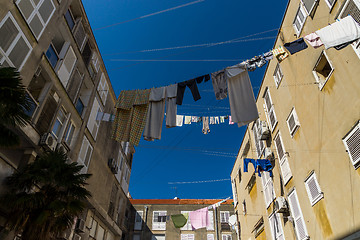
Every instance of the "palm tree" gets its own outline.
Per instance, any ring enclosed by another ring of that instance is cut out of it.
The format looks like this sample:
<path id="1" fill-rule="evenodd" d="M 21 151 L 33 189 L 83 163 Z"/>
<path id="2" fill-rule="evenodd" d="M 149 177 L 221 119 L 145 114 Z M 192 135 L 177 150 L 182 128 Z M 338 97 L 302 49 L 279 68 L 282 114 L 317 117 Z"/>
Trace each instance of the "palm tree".
<path id="1" fill-rule="evenodd" d="M 9 127 L 24 126 L 30 122 L 30 118 L 25 112 L 30 111 L 31 107 L 31 102 L 26 92 L 24 87 L 21 82 L 22 81 L 19 72 L 15 68 L 9 67 L 0 68 L 0 137 L 0 146 L 10 147 L 9 146 L 19 145 L 20 141 L 19 136 L 12 131 Z"/>
<path id="2" fill-rule="evenodd" d="M 8 217 L 7 228 L 21 234 L 23 240 L 42 240 L 55 239 L 58 234 L 62 232 L 72 225 L 74 218 L 84 210 L 86 198 L 91 196 L 90 192 L 85 189 L 86 181 L 92 174 L 80 174 L 80 171 L 83 166 L 76 163 L 67 163 L 67 158 L 65 153 L 56 150 L 47 152 L 38 158 L 32 163 L 25 166 L 24 169 L 11 175 L 4 181 L 8 189 L 7 193 L 1 197 L 0 202 L 8 211 Z"/>

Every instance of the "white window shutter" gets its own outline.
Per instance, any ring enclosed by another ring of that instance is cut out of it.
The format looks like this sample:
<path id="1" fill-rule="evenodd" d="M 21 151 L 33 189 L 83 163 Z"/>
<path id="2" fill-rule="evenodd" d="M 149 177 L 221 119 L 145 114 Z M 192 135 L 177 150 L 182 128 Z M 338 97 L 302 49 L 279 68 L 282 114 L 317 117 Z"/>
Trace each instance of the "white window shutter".
<path id="1" fill-rule="evenodd" d="M 292 176 L 292 173 L 290 167 L 289 162 L 287 158 L 288 157 L 284 157 L 280 162 L 280 166 L 282 175 L 284 181 L 284 185 L 286 185 L 288 183 Z"/>
<path id="2" fill-rule="evenodd" d="M 208 220 L 209 226 L 207 226 L 207 230 L 214 230 L 214 212 L 212 211 L 208 211 Z"/>
<path id="3" fill-rule="evenodd" d="M 98 100 L 95 98 L 93 103 L 89 118 L 88 120 L 87 127 L 95 140 L 96 140 L 97 135 L 100 122 L 101 121 L 96 121 L 96 118 L 99 111 L 101 111 L 100 105 Z"/>
<path id="4" fill-rule="evenodd" d="M 306 189 L 309 197 L 310 202 L 312 206 L 316 203 L 323 197 L 323 193 L 322 193 L 318 182 L 316 176 L 315 172 L 314 172 L 306 179 L 305 184 Z"/>
<path id="5" fill-rule="evenodd" d="M 232 180 L 232 186 L 233 198 L 235 208 L 238 202 L 237 199 L 237 193 L 236 184 L 235 180 Z"/>
<path id="6" fill-rule="evenodd" d="M 308 15 L 310 15 L 312 12 L 314 8 L 317 1 L 315 0 L 301 0 Z"/>
<path id="7" fill-rule="evenodd" d="M 348 153 L 352 163 L 356 168 L 360 161 L 360 121 L 350 132 L 343 140 L 347 153 Z"/>
<path id="8" fill-rule="evenodd" d="M 107 97 L 109 91 L 109 87 L 104 73 L 102 73 L 99 84 L 97 90 L 101 99 L 103 104 L 105 105 Z"/>
<path id="9" fill-rule="evenodd" d="M 263 190 L 266 207 L 269 207 L 270 203 L 274 200 L 276 196 L 275 195 L 274 187 L 273 186 L 273 182 L 269 172 L 263 172 L 262 175 L 261 180 L 262 178 Z"/>
<path id="10" fill-rule="evenodd" d="M 72 47 L 70 46 L 66 54 L 58 71 L 57 70 L 58 76 L 59 78 L 64 87 L 65 89 L 67 85 L 74 67 L 77 60 L 77 58 L 74 52 Z"/>
<path id="11" fill-rule="evenodd" d="M 74 37 L 78 46 L 80 50 L 81 52 L 84 46 L 87 38 L 87 36 L 85 30 L 83 26 L 82 21 L 80 21 L 76 24 L 78 24 L 76 31 L 74 35 Z"/>
<path id="12" fill-rule="evenodd" d="M 98 72 L 100 67 L 100 63 L 99 58 L 96 52 L 94 51 L 93 50 L 91 60 L 95 70 L 97 71 L 95 72 Z"/>
<path id="13" fill-rule="evenodd" d="M 285 150 L 283 145 L 281 136 L 280 131 L 275 138 L 274 141 L 275 141 L 275 145 L 277 152 L 279 161 L 283 160 L 282 159 L 285 155 Z"/>
<path id="14" fill-rule="evenodd" d="M 286 121 L 287 121 L 288 128 L 291 136 L 293 136 L 297 130 L 300 126 L 299 120 L 295 110 L 295 108 L 293 108 L 289 116 Z"/>
<path id="15" fill-rule="evenodd" d="M 295 225 L 295 230 L 297 237 L 299 240 L 303 240 L 308 239 L 308 234 L 304 219 L 302 214 L 300 206 L 295 188 L 289 195 L 288 198 L 292 217 L 293 217 Z"/>
<path id="16" fill-rule="evenodd" d="M 273 103 L 271 98 L 269 89 L 267 89 L 263 97 L 264 97 L 265 107 L 267 120 L 272 132 L 274 130 L 277 123 L 278 122 L 277 119 L 274 109 Z"/>

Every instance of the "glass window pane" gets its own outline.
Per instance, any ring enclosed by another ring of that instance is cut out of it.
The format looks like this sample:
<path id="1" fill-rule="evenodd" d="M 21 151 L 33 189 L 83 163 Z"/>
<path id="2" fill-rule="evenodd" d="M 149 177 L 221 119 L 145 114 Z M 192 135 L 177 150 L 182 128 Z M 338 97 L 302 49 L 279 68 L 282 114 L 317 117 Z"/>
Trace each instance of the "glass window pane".
<path id="1" fill-rule="evenodd" d="M 12 43 L 19 32 L 14 24 L 10 18 L 9 17 L 1 27 L 0 30 L 0 46 L 4 51 L 6 53 L 11 44 Z"/>
<path id="2" fill-rule="evenodd" d="M 31 117 L 34 113 L 36 109 L 37 105 L 33 99 L 32 99 L 28 93 L 26 93 L 26 97 L 29 99 L 31 108 L 27 111 L 28 110 L 25 110 L 25 114 Z"/>
<path id="3" fill-rule="evenodd" d="M 70 125 L 68 129 L 66 134 L 66 138 L 65 140 L 68 145 L 72 144 L 71 143 L 75 128 L 74 125 L 70 124 Z"/>
<path id="4" fill-rule="evenodd" d="M 33 18 L 29 24 L 31 29 L 32 29 L 33 32 L 37 39 L 39 37 L 41 32 L 43 28 L 43 25 L 40 20 L 37 14 L 33 17 Z"/>
<path id="5" fill-rule="evenodd" d="M 14 65 L 15 67 L 19 69 L 26 57 L 30 50 L 30 49 L 23 38 L 24 37 L 20 37 L 18 41 L 15 46 L 11 52 L 8 57 Z"/>
<path id="6" fill-rule="evenodd" d="M 53 134 L 55 134 L 56 137 L 58 137 L 61 129 L 61 124 L 58 119 L 55 123 L 52 130 Z"/>
<path id="7" fill-rule="evenodd" d="M 84 105 L 80 98 L 79 98 L 76 104 L 76 109 L 80 115 L 82 114 L 84 107 Z"/>
<path id="8" fill-rule="evenodd" d="M 85 162 L 84 163 L 87 168 L 88 165 L 91 157 L 92 151 L 92 150 L 91 146 L 88 146 L 87 152 L 86 153 Z"/>
<path id="9" fill-rule="evenodd" d="M 75 25 L 75 23 L 73 17 L 72 17 L 69 9 L 65 14 L 65 18 L 70 29 L 72 30 Z"/>
<path id="10" fill-rule="evenodd" d="M 21 0 L 18 4 L 18 6 L 20 9 L 25 19 L 27 20 L 31 14 L 33 12 L 34 8 L 31 2 L 29 1 L 31 0 Z"/>
<path id="11" fill-rule="evenodd" d="M 40 15 L 46 25 L 47 21 L 48 22 L 50 16 L 53 11 L 54 7 L 52 4 L 51 0 L 45 0 L 40 7 L 39 10 Z"/>
<path id="12" fill-rule="evenodd" d="M 40 1 L 40 0 L 32 0 L 36 7 L 39 3 Z"/>
<path id="13" fill-rule="evenodd" d="M 59 59 L 52 45 L 50 45 L 46 53 L 46 55 L 49 61 L 53 68 L 55 68 L 58 60 Z"/>

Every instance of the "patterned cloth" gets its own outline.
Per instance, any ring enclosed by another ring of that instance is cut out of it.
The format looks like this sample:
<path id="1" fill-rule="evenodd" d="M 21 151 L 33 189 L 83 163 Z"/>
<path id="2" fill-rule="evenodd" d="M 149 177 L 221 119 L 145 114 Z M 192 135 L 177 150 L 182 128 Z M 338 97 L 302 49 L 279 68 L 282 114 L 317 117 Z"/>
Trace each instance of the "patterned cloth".
<path id="1" fill-rule="evenodd" d="M 272 50 L 273 54 L 273 56 L 275 56 L 278 60 L 280 62 L 282 61 L 290 55 L 286 52 L 282 46 L 280 46 L 277 48 Z"/>
<path id="2" fill-rule="evenodd" d="M 136 146 L 138 145 L 146 122 L 146 119 L 149 103 L 150 88 L 146 90 L 137 90 L 121 91 L 116 106 L 117 110 L 113 126 L 112 138 L 117 141 L 122 142 L 120 141 L 129 142 Z"/>

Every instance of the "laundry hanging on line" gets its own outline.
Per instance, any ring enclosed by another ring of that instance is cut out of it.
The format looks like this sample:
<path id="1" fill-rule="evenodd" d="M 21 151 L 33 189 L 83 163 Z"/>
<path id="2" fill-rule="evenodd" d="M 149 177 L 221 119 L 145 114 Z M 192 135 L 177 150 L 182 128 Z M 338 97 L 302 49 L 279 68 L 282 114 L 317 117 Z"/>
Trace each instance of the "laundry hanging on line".
<path id="1" fill-rule="evenodd" d="M 258 176 L 261 177 L 261 172 L 264 171 L 269 172 L 271 177 L 273 176 L 272 169 L 273 169 L 273 165 L 271 164 L 270 160 L 266 159 L 258 159 L 244 158 L 243 163 L 243 170 L 244 172 L 248 172 L 248 164 L 251 163 L 254 167 L 255 173 L 258 173 Z"/>

